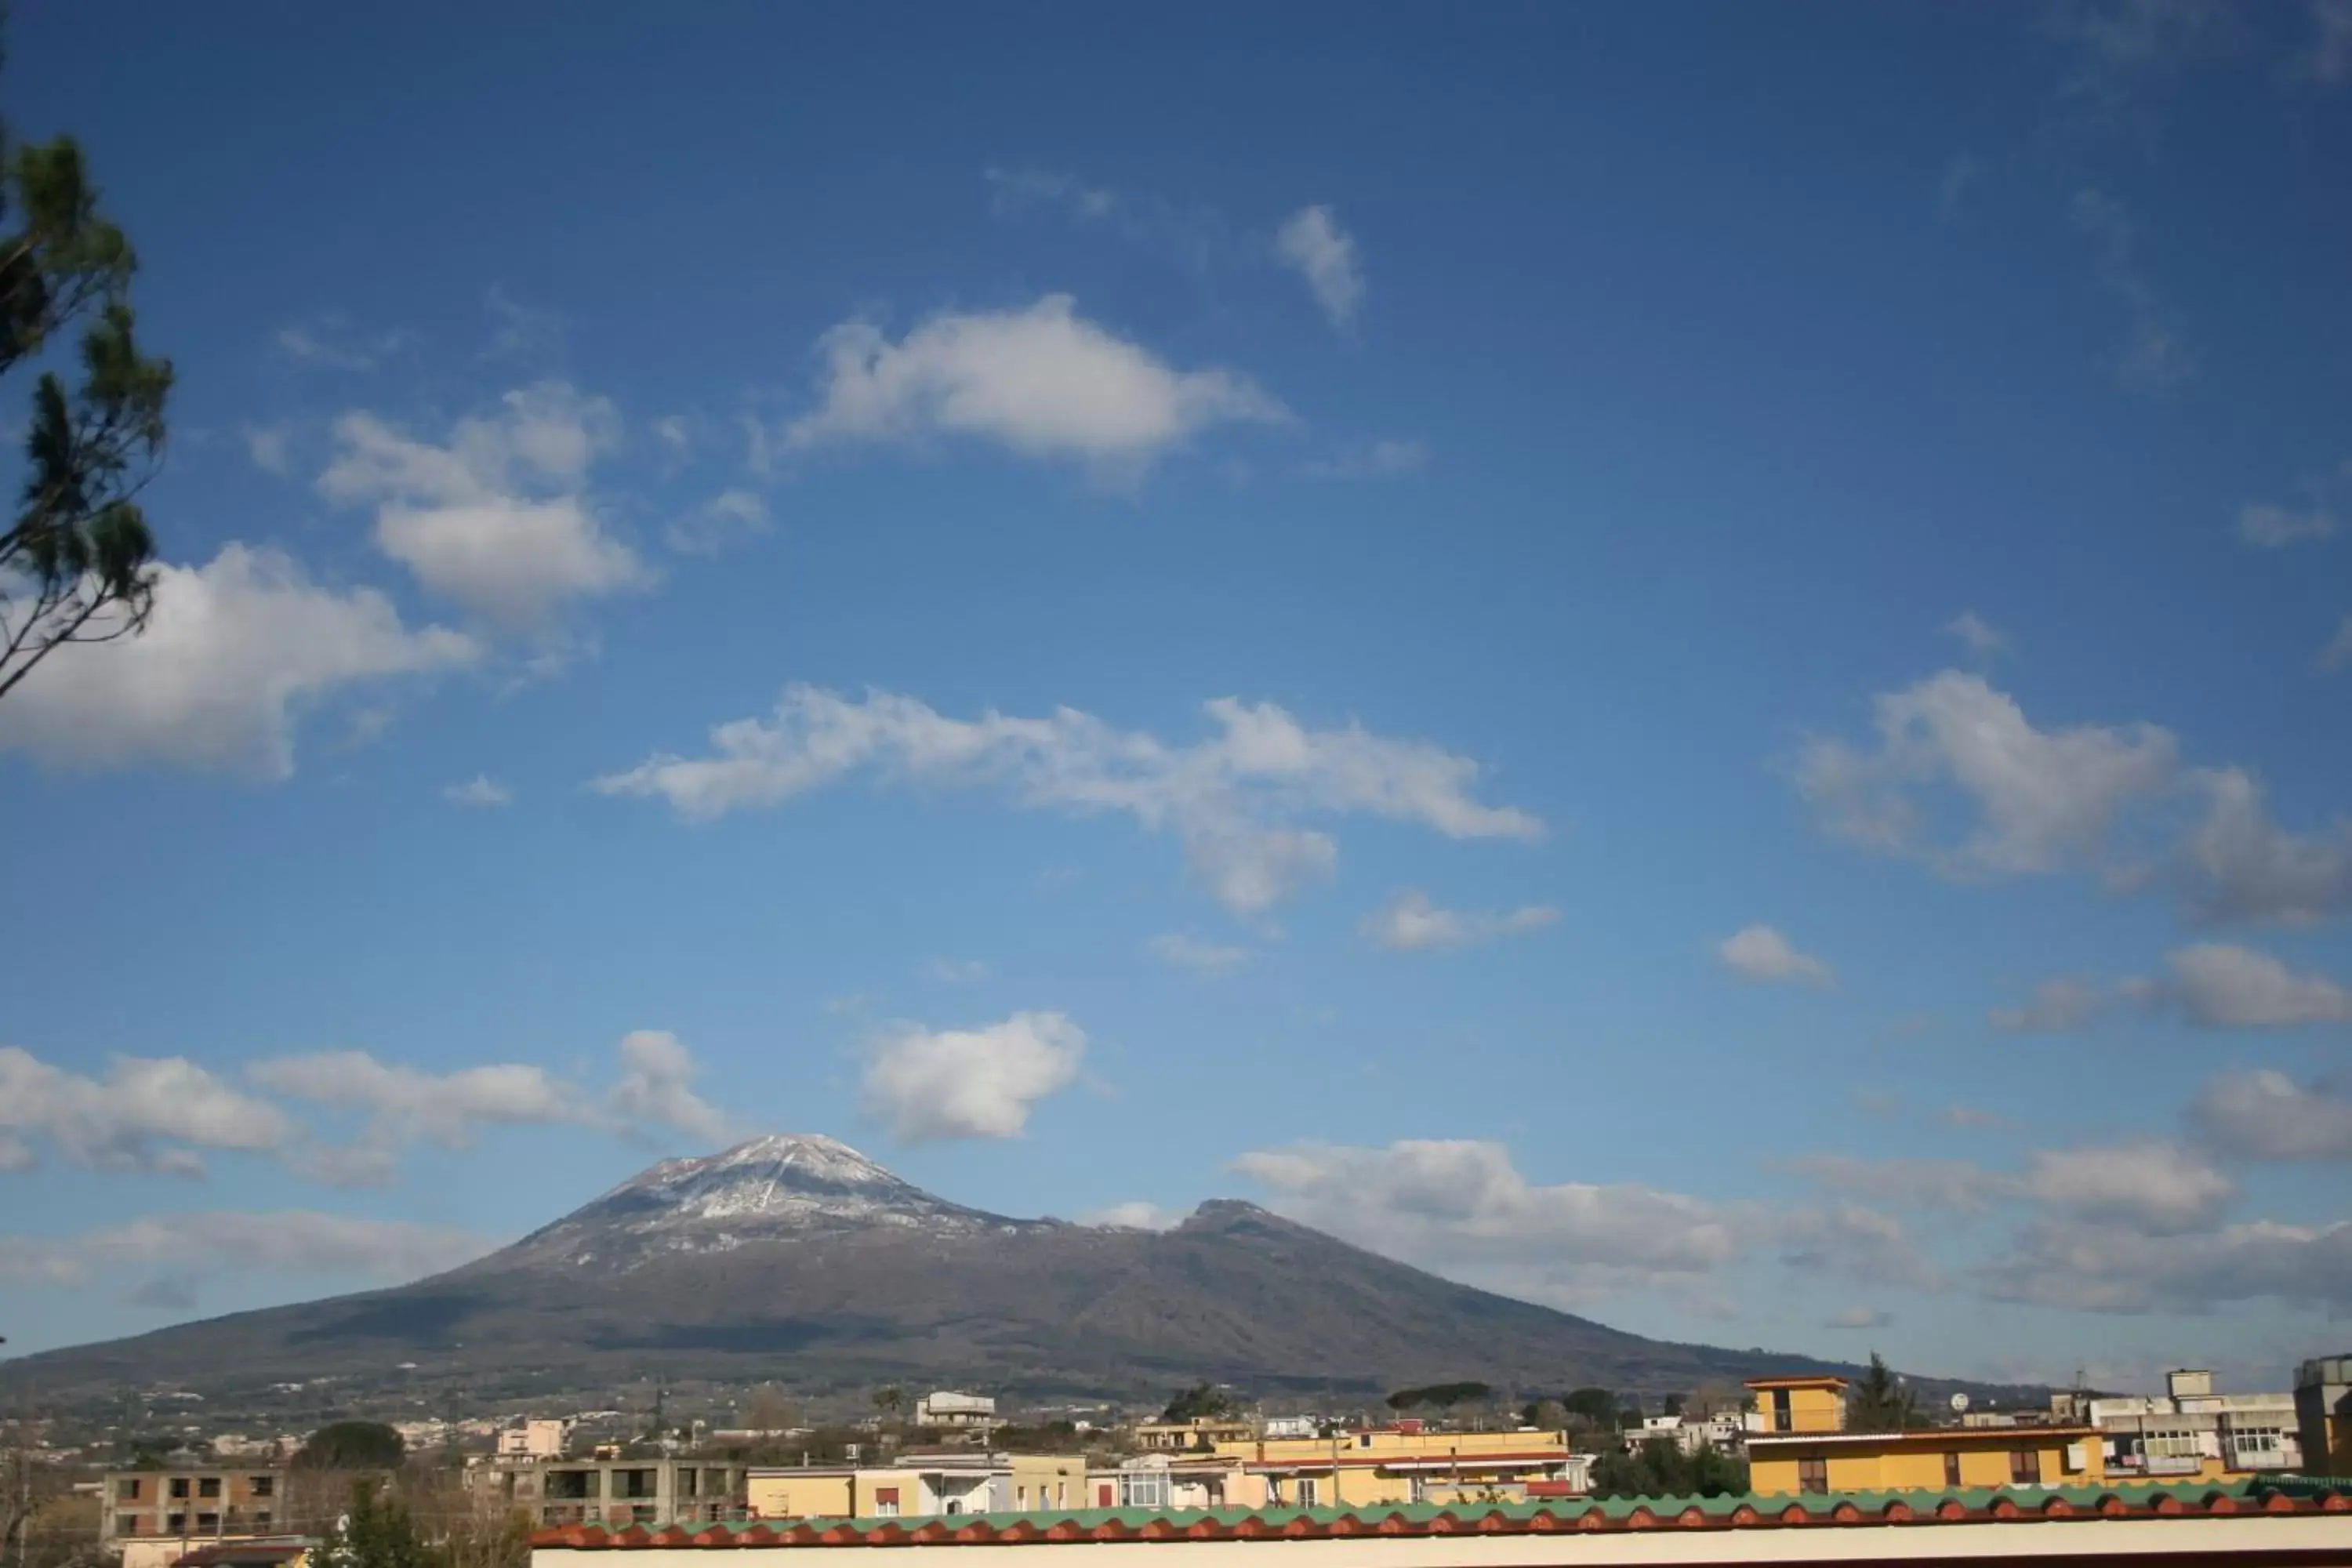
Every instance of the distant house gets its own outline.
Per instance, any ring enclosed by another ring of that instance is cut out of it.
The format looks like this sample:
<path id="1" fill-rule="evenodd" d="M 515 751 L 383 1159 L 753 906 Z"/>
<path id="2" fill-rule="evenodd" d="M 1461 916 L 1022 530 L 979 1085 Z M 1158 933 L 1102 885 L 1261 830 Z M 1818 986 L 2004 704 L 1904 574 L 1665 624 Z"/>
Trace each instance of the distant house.
<path id="1" fill-rule="evenodd" d="M 1246 1441 L 1257 1434 L 1248 1421 L 1233 1419 L 1200 1417 L 1181 1422 L 1142 1423 L 1135 1428 L 1136 1447 L 1146 1451 L 1176 1451 L 1210 1448 L 1220 1443 Z"/>
<path id="2" fill-rule="evenodd" d="M 542 1528 L 603 1523 L 617 1527 L 719 1522 L 745 1515 L 744 1467 L 694 1458 L 614 1458 L 583 1459 L 491 1459 L 468 1467 L 467 1481 L 477 1498 L 499 1507 L 522 1510 Z"/>
<path id="3" fill-rule="evenodd" d="M 105 1550 L 120 1553 L 131 1542 L 167 1542 L 177 1548 L 170 1553 L 173 1560 L 201 1544 L 235 1538 L 271 1535 L 278 1525 L 286 1475 L 282 1470 L 216 1467 L 110 1472 L 104 1477 L 99 1542 Z"/>
<path id="4" fill-rule="evenodd" d="M 902 1452 L 887 1463 L 866 1466 L 753 1467 L 747 1475 L 746 1494 L 751 1516 L 763 1520 L 927 1517 L 1067 1510 L 1085 1506 L 1086 1462 L 1082 1456 L 992 1453 L 971 1449 Z"/>
<path id="5" fill-rule="evenodd" d="M 914 1425 L 920 1426 L 985 1433 L 1003 1424 L 996 1415 L 996 1402 L 993 1397 L 947 1391 L 936 1391 L 919 1397 L 914 1407 Z"/>

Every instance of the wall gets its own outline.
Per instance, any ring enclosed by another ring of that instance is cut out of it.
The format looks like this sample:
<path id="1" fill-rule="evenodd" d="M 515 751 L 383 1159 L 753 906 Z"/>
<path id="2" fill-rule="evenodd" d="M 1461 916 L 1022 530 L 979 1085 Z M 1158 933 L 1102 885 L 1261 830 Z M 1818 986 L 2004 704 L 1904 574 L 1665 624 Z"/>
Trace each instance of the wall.
<path id="1" fill-rule="evenodd" d="M 842 1472 L 832 1474 L 797 1474 L 783 1476 L 751 1476 L 746 1483 L 748 1505 L 757 1519 L 849 1518 L 856 1512 L 856 1487 L 853 1474 Z"/>
<path id="2" fill-rule="evenodd" d="M 1952 1453 L 1959 1456 L 1961 1489 L 2009 1487 L 2011 1483 L 2011 1453 L 2029 1448 L 2038 1455 L 2042 1485 L 2103 1484 L 2104 1470 L 2096 1437 L 2047 1438 L 2029 1428 L 2011 1429 L 1952 1429 L 1949 1441 L 1930 1443 L 1909 1439 L 1881 1447 L 1848 1443 L 1773 1445 L 1769 1449 L 1750 1448 L 1750 1489 L 1759 1495 L 1794 1495 L 1801 1490 L 1800 1460 L 1821 1458 L 1827 1461 L 1828 1491 L 1942 1490 L 1948 1486 L 1946 1458 Z M 2083 1468 L 2066 1468 L 2070 1447 Z"/>

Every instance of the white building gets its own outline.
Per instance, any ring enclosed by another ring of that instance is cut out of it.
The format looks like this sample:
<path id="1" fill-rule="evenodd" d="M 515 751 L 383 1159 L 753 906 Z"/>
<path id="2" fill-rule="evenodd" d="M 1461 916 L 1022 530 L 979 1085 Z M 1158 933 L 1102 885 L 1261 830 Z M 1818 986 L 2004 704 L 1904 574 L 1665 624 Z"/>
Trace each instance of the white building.
<path id="1" fill-rule="evenodd" d="M 934 1391 L 917 1399 L 913 1420 L 918 1426 L 971 1430 L 984 1433 L 1003 1424 L 996 1415 L 996 1402 L 992 1397 L 946 1391 Z"/>
<path id="2" fill-rule="evenodd" d="M 2166 1395 L 2088 1400 L 2088 1420 L 2104 1429 L 2107 1472 L 2112 1479 L 2189 1475 L 2209 1470 L 2237 1472 L 2299 1469 L 2302 1461 L 2294 1396 L 2288 1393 L 2222 1394 L 2215 1392 L 2210 1372 L 2187 1368 L 2168 1373 Z"/>
<path id="3" fill-rule="evenodd" d="M 1267 1438 L 1310 1438 L 1318 1436 L 1321 1430 L 1321 1423 L 1317 1416 L 1301 1415 L 1270 1417 L 1263 1423 L 1262 1435 Z"/>
<path id="4" fill-rule="evenodd" d="M 498 1431 L 496 1452 L 500 1458 L 559 1458 L 564 1456 L 570 1432 L 570 1422 L 561 1419 L 520 1418 Z"/>

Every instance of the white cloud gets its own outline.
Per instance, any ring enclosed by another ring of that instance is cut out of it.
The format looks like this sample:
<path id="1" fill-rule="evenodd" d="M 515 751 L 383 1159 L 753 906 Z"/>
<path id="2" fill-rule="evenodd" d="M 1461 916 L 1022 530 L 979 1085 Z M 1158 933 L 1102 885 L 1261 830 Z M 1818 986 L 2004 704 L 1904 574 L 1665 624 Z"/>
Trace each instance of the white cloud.
<path id="1" fill-rule="evenodd" d="M 820 344 L 826 362 L 823 404 L 785 429 L 786 443 L 801 448 L 849 441 L 907 441 L 939 433 L 982 437 L 1027 457 L 1075 458 L 1110 471 L 1136 471 L 1212 425 L 1237 422 L 1273 423 L 1288 417 L 1282 406 L 1244 377 L 1225 370 L 1174 371 L 1139 346 L 1076 314 L 1069 295 L 1049 295 L 1024 310 L 935 315 L 894 344 L 869 323 L 846 322 L 827 332 Z"/>
<path id="2" fill-rule="evenodd" d="M 2300 510 L 2265 503 L 2247 505 L 2241 510 L 2238 519 L 2239 536 L 2249 544 L 2264 548 L 2279 548 L 2300 542 L 2315 542 L 2332 537 L 2339 529 L 2338 520 L 2329 511 L 2317 506 Z"/>
<path id="3" fill-rule="evenodd" d="M 2125 1314 L 2208 1310 L 2219 1304 L 2268 1298 L 2340 1313 L 2352 1306 L 2352 1223 L 2309 1226 L 2255 1220 L 2186 1235 L 2150 1235 L 2120 1226 L 2052 1221 L 2032 1226 L 1984 1273 L 1985 1289 L 1994 1298 Z"/>
<path id="4" fill-rule="evenodd" d="M 2261 784 L 2242 768 L 2195 769 L 2188 783 L 2206 796 L 2207 814 L 2187 838 L 2181 853 L 2194 913 L 2211 921 L 2253 921 L 2292 925 L 2310 924 L 2352 907 L 2352 819 L 2338 817 L 2320 834 L 2298 835 L 2284 830 L 2270 817 Z"/>
<path id="5" fill-rule="evenodd" d="M 2070 210 L 2074 227 L 2098 248 L 2102 282 L 2127 309 L 2127 344 L 2114 367 L 2118 384 L 2129 392 L 2157 395 L 2171 392 L 2194 377 L 2195 360 L 2181 341 L 2169 311 L 2137 260 L 2136 226 L 2122 204 L 2101 190 L 2086 187 L 2075 193 Z"/>
<path id="6" fill-rule="evenodd" d="M 1388 478 L 1421 471 L 1428 464 L 1428 446 L 1418 440 L 1387 438 L 1341 447 L 1328 456 L 1301 464 L 1300 473 L 1312 479 L 1351 480 Z"/>
<path id="7" fill-rule="evenodd" d="M 652 1123 L 713 1144 L 726 1141 L 737 1130 L 730 1117 L 696 1094 L 691 1086 L 700 1071 L 688 1047 L 668 1031 L 641 1030 L 625 1035 L 619 1046 L 623 1074 L 608 1099 L 609 1110 L 625 1123 Z"/>
<path id="8" fill-rule="evenodd" d="M 1826 1272 L 1866 1284 L 1927 1290 L 1942 1289 L 1946 1278 L 1899 1218 L 1884 1211 L 1849 1201 L 1825 1208 L 1791 1210 L 1769 1220 L 1769 1229 L 1779 1246 L 1783 1263 L 1814 1273 Z"/>
<path id="9" fill-rule="evenodd" d="M 2294 973 L 2275 957 L 2229 944 L 2201 943 L 2172 951 L 2165 956 L 2171 975 L 2166 980 L 2140 983 L 2137 989 L 2144 1000 L 2177 1005 L 2193 1024 L 2216 1028 L 2282 1027 L 2352 1020 L 2352 991 L 2321 975 Z"/>
<path id="10" fill-rule="evenodd" d="M 862 1083 L 861 1107 L 866 1115 L 887 1122 L 895 1137 L 906 1142 L 963 1139 L 1004 1139 L 1024 1136 L 1034 1104 L 1076 1081 L 1088 1041 L 1083 1030 L 1061 1013 L 1023 1013 L 978 1029 L 932 1031 L 917 1025 L 898 1025 L 870 1042 Z"/>
<path id="11" fill-rule="evenodd" d="M 2150 1235 L 2177 1235 L 2210 1225 L 2236 1195 L 2236 1184 L 2191 1150 L 2168 1142 L 2147 1142 L 2123 1145 L 2037 1152 L 2021 1184 L 2025 1196 L 2079 1220 L 2126 1225 Z"/>
<path id="12" fill-rule="evenodd" d="M 1956 878 L 2047 872 L 2072 859 L 2096 858 L 2110 824 L 2126 805 L 2160 794 L 2174 780 L 2179 749 L 2171 733 L 2149 724 L 2041 731 L 2030 723 L 2016 702 L 1974 675 L 1948 670 L 1905 690 L 1874 699 L 1877 746 L 1866 751 L 1836 740 L 1816 739 L 1801 749 L 1794 781 L 1832 832 L 1883 851 L 1916 855 Z M 1975 812 L 1973 829 L 1956 842 L 1936 844 L 1929 816 L 1937 789 L 1949 790 Z"/>
<path id="13" fill-rule="evenodd" d="M 1096 1227 L 1164 1231 L 1175 1228 L 1187 1217 L 1183 1211 L 1165 1208 L 1147 1201 L 1131 1201 L 1081 1214 L 1076 1223 Z"/>
<path id="14" fill-rule="evenodd" d="M 989 966 L 982 961 L 934 958 L 924 968 L 929 979 L 944 984 L 968 984 L 985 979 L 990 973 Z"/>
<path id="15" fill-rule="evenodd" d="M 61 649 L 9 698 L 9 721 L 0 728 L 0 748 L 17 748 L 55 765 L 117 768 L 152 763 L 269 777 L 286 777 L 294 768 L 294 731 L 302 712 L 354 685 L 464 666 L 479 653 L 472 639 L 444 627 L 406 628 L 388 598 L 368 588 L 340 591 L 315 584 L 284 554 L 232 543 L 203 567 L 158 567 L 154 608 L 144 635 L 102 645 Z"/>
<path id="16" fill-rule="evenodd" d="M 229 1269 L 357 1274 L 388 1282 L 401 1282 L 456 1267 L 490 1250 L 485 1239 L 463 1231 L 403 1221 L 381 1221 L 313 1211 L 202 1212 L 143 1219 L 61 1240 L 0 1237 L 0 1279 L 58 1286 L 80 1285 L 95 1273 L 122 1268 L 169 1268 L 200 1276 Z"/>
<path id="17" fill-rule="evenodd" d="M 1749 925 L 1723 941 L 1717 949 L 1721 962 L 1748 978 L 1767 983 L 1790 982 L 1825 986 L 1834 984 L 1834 973 L 1831 966 L 1818 958 L 1801 952 L 1772 926 L 1759 923 Z"/>
<path id="18" fill-rule="evenodd" d="M 766 502 L 758 493 L 739 487 L 721 491 L 694 512 L 672 521 L 665 531 L 665 539 L 671 548 L 683 553 L 713 555 L 741 538 L 768 531 L 772 524 Z"/>
<path id="19" fill-rule="evenodd" d="M 2244 1159 L 2283 1161 L 2352 1159 L 2352 1100 L 2336 1084 L 2301 1085 L 2274 1069 L 2225 1072 L 2206 1082 L 2190 1106 L 2189 1119 L 2200 1136 L 2224 1153 Z"/>
<path id="20" fill-rule="evenodd" d="M 1249 955 L 1246 948 L 1206 942 L 1181 933 L 1164 933 L 1152 938 L 1147 945 L 1152 954 L 1166 963 L 1206 973 L 1223 973 L 1244 963 Z"/>
<path id="21" fill-rule="evenodd" d="M 280 423 L 267 425 L 247 425 L 241 429 L 249 458 L 256 467 L 270 474 L 282 477 L 291 473 L 290 432 L 286 425 Z"/>
<path id="22" fill-rule="evenodd" d="M 605 399 L 583 396 L 564 383 L 547 382 L 507 393 L 495 415 L 460 419 L 442 445 L 413 439 L 371 413 L 348 413 L 335 423 L 337 455 L 318 483 L 321 493 L 336 502 L 376 504 L 375 543 L 383 553 L 405 565 L 427 589 L 464 605 L 486 620 L 509 627 L 541 627 L 566 603 L 643 586 L 651 576 L 628 546 L 607 535 L 584 494 L 593 462 L 619 440 L 619 416 Z"/>
<path id="23" fill-rule="evenodd" d="M 484 774 L 477 774 L 474 778 L 460 784 L 446 786 L 441 792 L 443 798 L 454 804 L 477 807 L 502 807 L 511 803 L 512 793 L 509 786 Z"/>
<path id="24" fill-rule="evenodd" d="M 1938 1112 L 1938 1119 L 1948 1126 L 1966 1131 L 1998 1131 L 2011 1128 L 2015 1124 L 2009 1116 L 1963 1104 L 1955 1103 L 1945 1107 Z"/>
<path id="25" fill-rule="evenodd" d="M 1992 1028 L 2010 1033 L 2072 1033 L 2086 1027 L 2097 1017 L 2104 1001 L 2095 982 L 2080 977 L 2059 977 L 2037 984 L 2026 1004 L 2021 1007 L 1991 1009 L 1988 1016 Z"/>
<path id="26" fill-rule="evenodd" d="M 1777 1162 L 1778 1167 L 1814 1181 L 1833 1191 L 1872 1197 L 1880 1202 L 1971 1214 L 1983 1212 L 1996 1202 L 2019 1194 L 2017 1181 L 1966 1160 L 1911 1157 L 1875 1159 L 1837 1154 L 1811 1154 Z"/>
<path id="27" fill-rule="evenodd" d="M 337 1185 L 381 1185 L 394 1178 L 399 1148 L 420 1140 L 448 1149 L 467 1148 L 485 1126 L 580 1124 L 593 1121 L 593 1109 L 579 1090 L 533 1064 L 494 1064 L 437 1075 L 380 1061 L 364 1051 L 346 1050 L 255 1061 L 245 1069 L 251 1081 L 280 1096 L 335 1110 L 359 1111 L 366 1120 L 356 1140 L 348 1148 L 317 1144 L 299 1151 L 293 1161 L 299 1173 Z"/>
<path id="28" fill-rule="evenodd" d="M 975 721 L 950 720 L 912 698 L 872 691 L 861 702 L 803 685 L 788 688 L 772 718 L 735 721 L 712 730 L 713 755 L 692 759 L 659 753 L 635 769 L 593 781 L 606 794 L 662 797 L 688 820 L 709 820 L 734 810 L 777 805 L 860 771 L 929 785 L 1003 788 L 1019 805 L 1077 814 L 1126 813 L 1149 831 L 1173 831 L 1184 840 L 1194 874 L 1214 897 L 1242 914 L 1260 911 L 1331 870 L 1338 850 L 1328 837 L 1289 825 L 1297 816 L 1359 814 L 1420 824 L 1453 838 L 1536 838 L 1542 824 L 1522 810 L 1485 805 L 1473 797 L 1478 764 L 1424 742 L 1389 740 L 1360 728 L 1307 730 L 1279 707 L 1221 698 L 1203 706 L 1220 732 L 1190 747 L 1173 747 L 1146 732 L 1116 731 L 1092 716 L 1068 708 L 1034 720 L 987 712 Z"/>
<path id="29" fill-rule="evenodd" d="M 1696 1283 L 1738 1257 L 1754 1228 L 1746 1211 L 1635 1184 L 1531 1184 L 1517 1171 L 1507 1149 L 1490 1142 L 1405 1140 L 1381 1147 L 1307 1144 L 1244 1154 L 1233 1168 L 1266 1188 L 1277 1211 L 1383 1254 L 1437 1269 L 1476 1274 L 1562 1301 L 1578 1301 L 1623 1289 Z"/>
<path id="30" fill-rule="evenodd" d="M 1456 948 L 1533 931 L 1559 921 L 1561 911 L 1550 906 L 1530 905 L 1508 910 L 1484 911 L 1446 910 L 1434 906 L 1422 889 L 1407 888 L 1360 922 L 1360 934 L 1376 945 L 1393 952 Z"/>
<path id="31" fill-rule="evenodd" d="M 1824 1321 L 1824 1327 L 1842 1330 L 1872 1330 L 1891 1327 L 1894 1321 L 1891 1313 L 1886 1310 L 1864 1307 L 1853 1307 L 1842 1311 Z"/>
<path id="32" fill-rule="evenodd" d="M 1367 289 L 1357 259 L 1355 239 L 1339 226 L 1329 205 L 1311 205 L 1297 211 L 1283 226 L 1276 236 L 1276 254 L 1284 263 L 1301 273 L 1322 311 L 1335 327 L 1345 328 L 1352 323 Z"/>
<path id="33" fill-rule="evenodd" d="M 94 1168 L 201 1176 L 205 1168 L 196 1149 L 273 1152 L 286 1142 L 293 1129 L 278 1108 L 241 1093 L 185 1058 L 114 1058 L 103 1079 L 89 1078 L 42 1061 L 22 1048 L 0 1046 L 0 1132 L 4 1132 L 7 1155 L 0 1166 L 20 1170 L 32 1164 L 31 1137 L 41 1137 L 71 1163 Z"/>
<path id="34" fill-rule="evenodd" d="M 1057 207 L 1082 220 L 1108 218 L 1118 211 L 1121 201 L 1116 189 L 1088 184 L 1072 174 L 1033 167 L 1012 168 L 990 167 L 982 175 L 992 190 L 992 207 L 998 216 L 1010 216 L 1028 207 L 1041 205 Z"/>
<path id="35" fill-rule="evenodd" d="M 1944 631 L 1958 639 L 1976 658 L 1984 658 L 2009 649 L 2011 640 L 2006 632 L 1984 619 L 1972 611 L 1964 611 L 1945 625 Z"/>
<path id="36" fill-rule="evenodd" d="M 2336 631 L 2321 651 L 2315 662 L 2321 670 L 2335 671 L 2352 664 L 2352 614 L 2347 614 L 2341 618 Z"/>

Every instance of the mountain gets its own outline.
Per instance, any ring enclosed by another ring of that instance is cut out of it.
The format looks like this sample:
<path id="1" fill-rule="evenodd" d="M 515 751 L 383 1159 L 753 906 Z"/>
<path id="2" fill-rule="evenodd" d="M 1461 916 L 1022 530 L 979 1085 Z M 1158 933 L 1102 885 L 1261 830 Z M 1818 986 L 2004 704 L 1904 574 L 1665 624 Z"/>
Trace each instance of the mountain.
<path id="1" fill-rule="evenodd" d="M 978 1387 L 1023 1397 L 1152 1397 L 1202 1378 L 1273 1392 L 1373 1394 L 1400 1385 L 1473 1378 L 1516 1389 L 1555 1391 L 1591 1384 L 1646 1394 L 1829 1365 L 1805 1357 L 1660 1342 L 1444 1279 L 1234 1200 L 1208 1201 L 1173 1230 L 1156 1232 L 992 1215 L 923 1192 L 845 1144 L 823 1136 L 769 1136 L 707 1158 L 666 1161 L 516 1243 L 457 1269 L 394 1289 L 247 1312 L 26 1359 L 20 1370 L 53 1399 L 75 1403 L 159 1383 L 238 1405 L 272 1385 L 326 1378 L 345 1396 L 435 1392 L 479 1399 L 600 1391 L 656 1375 L 673 1387 L 777 1381 L 807 1395 L 856 1392 L 885 1382 Z M 1923 1394 L 1964 1385 L 1922 1381 Z"/>

